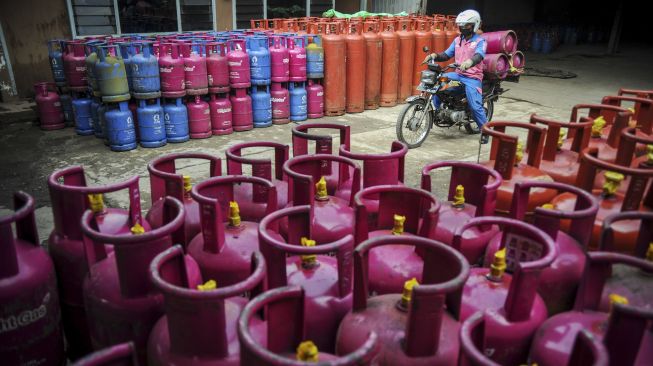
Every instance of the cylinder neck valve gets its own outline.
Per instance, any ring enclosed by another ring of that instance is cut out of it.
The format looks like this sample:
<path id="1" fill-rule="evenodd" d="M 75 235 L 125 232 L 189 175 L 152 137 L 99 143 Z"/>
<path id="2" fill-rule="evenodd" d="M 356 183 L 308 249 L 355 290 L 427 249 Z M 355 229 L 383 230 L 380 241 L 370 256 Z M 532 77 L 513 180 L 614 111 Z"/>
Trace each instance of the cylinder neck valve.
<path id="1" fill-rule="evenodd" d="M 308 341 L 301 342 L 296 351 L 296 358 L 298 361 L 311 362 L 319 362 L 319 351 L 316 345 L 312 341 L 308 340 Z"/>
<path id="2" fill-rule="evenodd" d="M 137 223 L 130 228 L 130 232 L 134 235 L 140 235 L 145 233 L 145 230 L 143 226 L 138 223 Z"/>
<path id="3" fill-rule="evenodd" d="M 652 165 L 653 167 L 653 144 L 649 144 L 646 148 L 646 154 L 647 158 L 646 163 L 648 165 Z"/>
<path id="4" fill-rule="evenodd" d="M 307 269 L 316 267 L 318 264 L 317 260 L 317 256 L 314 254 L 310 254 L 312 255 L 301 255 L 302 266 Z M 306 247 L 315 247 L 316 243 L 314 240 L 311 240 L 305 237 L 301 237 L 301 246 Z"/>
<path id="5" fill-rule="evenodd" d="M 321 177 L 319 181 L 315 184 L 316 192 L 316 200 L 320 201 L 324 201 L 328 200 L 327 184 L 325 178 Z"/>
<path id="6" fill-rule="evenodd" d="M 190 176 L 186 175 L 183 175 L 183 188 L 184 192 L 186 195 L 190 194 L 190 193 L 192 189 L 191 179 Z"/>
<path id="7" fill-rule="evenodd" d="M 197 289 L 201 291 L 208 291 L 217 289 L 217 282 L 214 280 L 209 280 L 203 284 L 201 284 L 197 285 Z"/>
<path id="8" fill-rule="evenodd" d="M 615 304 L 619 304 L 628 305 L 630 301 L 626 297 L 619 295 L 615 293 L 611 293 L 608 297 L 610 306 L 610 312 L 612 311 L 614 303 Z"/>
<path id="9" fill-rule="evenodd" d="M 561 130 L 560 129 L 557 144 L 557 149 L 561 151 L 566 135 L 565 131 Z"/>
<path id="10" fill-rule="evenodd" d="M 95 213 L 101 213 L 105 210 L 103 198 L 103 194 L 99 193 L 97 194 L 89 194 L 88 197 L 90 205 L 91 210 Z"/>
<path id="11" fill-rule="evenodd" d="M 650 242 L 645 257 L 647 261 L 653 262 L 653 242 Z"/>
<path id="12" fill-rule="evenodd" d="M 397 304 L 397 306 L 400 310 L 405 311 L 407 310 L 410 303 L 412 297 L 412 293 L 414 286 L 419 285 L 419 284 L 415 277 L 405 282 L 402 294 L 401 299 Z"/>
<path id="13" fill-rule="evenodd" d="M 598 118 L 594 119 L 591 129 L 591 136 L 595 138 L 597 138 L 601 137 L 603 128 L 605 127 L 607 123 L 603 116 L 599 116 Z"/>
<path id="14" fill-rule="evenodd" d="M 457 208 L 463 208 L 465 203 L 464 190 L 464 186 L 462 185 L 457 185 L 453 199 L 452 205 Z"/>
<path id="15" fill-rule="evenodd" d="M 404 231 L 404 225 L 406 218 L 405 216 L 395 214 L 394 217 L 394 225 L 392 230 L 392 234 L 395 235 L 401 235 Z"/>
<path id="16" fill-rule="evenodd" d="M 624 175 L 620 173 L 611 171 L 605 171 L 605 181 L 602 188 L 604 196 L 608 197 L 614 195 L 617 191 L 621 182 L 625 179 Z"/>
<path id="17" fill-rule="evenodd" d="M 517 143 L 515 155 L 515 166 L 517 166 L 522 161 L 523 157 L 523 145 L 522 143 L 518 141 Z"/>
<path id="18" fill-rule="evenodd" d="M 490 272 L 487 277 L 490 281 L 500 282 L 504 273 L 506 269 L 506 251 L 505 247 L 495 253 L 494 256 L 493 261 L 490 267 Z"/>
<path id="19" fill-rule="evenodd" d="M 229 206 L 229 215 L 228 219 L 229 223 L 229 226 L 235 227 L 239 227 L 241 224 L 241 218 L 239 214 L 239 206 L 236 201 L 230 201 Z"/>

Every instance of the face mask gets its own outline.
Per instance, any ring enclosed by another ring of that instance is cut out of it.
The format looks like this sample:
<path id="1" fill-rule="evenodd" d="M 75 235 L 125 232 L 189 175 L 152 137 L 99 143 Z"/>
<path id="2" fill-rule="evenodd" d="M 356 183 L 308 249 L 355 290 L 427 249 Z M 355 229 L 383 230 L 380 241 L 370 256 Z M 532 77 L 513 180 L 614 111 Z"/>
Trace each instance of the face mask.
<path id="1" fill-rule="evenodd" d="M 461 34 L 463 37 L 467 37 L 471 35 L 473 33 L 473 29 L 468 29 L 465 27 L 459 27 L 459 30 Z"/>

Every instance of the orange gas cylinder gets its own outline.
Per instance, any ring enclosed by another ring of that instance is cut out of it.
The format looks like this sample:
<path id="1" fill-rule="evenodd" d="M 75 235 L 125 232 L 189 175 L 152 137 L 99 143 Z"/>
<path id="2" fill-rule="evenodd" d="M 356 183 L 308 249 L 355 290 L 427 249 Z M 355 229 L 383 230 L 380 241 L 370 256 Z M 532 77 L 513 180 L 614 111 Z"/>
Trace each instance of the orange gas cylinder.
<path id="1" fill-rule="evenodd" d="M 653 169 L 638 169 L 626 167 L 598 159 L 599 148 L 587 148 L 581 154 L 581 161 L 576 186 L 592 193 L 599 202 L 599 208 L 594 225 L 589 247 L 593 250 L 597 248 L 604 219 L 608 216 L 619 212 L 634 211 L 653 212 L 653 189 L 646 189 L 653 175 Z M 614 251 L 625 253 L 632 253 L 635 247 L 639 228 L 636 221 L 623 221 L 612 226 L 614 233 Z M 551 202 L 556 209 L 564 211 L 573 210 L 576 198 L 565 193 L 554 198 Z M 592 189 L 599 169 L 606 170 L 604 186 L 600 189 Z M 620 193 L 619 187 L 626 177 L 630 177 L 626 193 Z M 569 231 L 569 223 L 561 222 L 561 229 Z"/>
<path id="2" fill-rule="evenodd" d="M 435 53 L 441 53 L 445 51 L 449 46 L 446 42 L 445 26 L 446 22 L 439 20 L 436 18 L 431 29 L 431 50 L 428 52 Z M 442 67 L 446 66 L 447 62 L 438 62 Z"/>
<path id="3" fill-rule="evenodd" d="M 431 39 L 430 22 L 426 20 L 417 20 L 415 23 L 415 44 L 413 56 L 403 55 L 402 53 L 401 57 L 408 57 L 412 59 L 413 65 L 412 84 L 415 86 L 419 85 L 421 74 L 422 71 L 427 69 L 427 65 L 422 63 L 424 59 L 425 55 L 423 51 L 423 47 L 431 47 Z M 413 88 L 412 93 L 414 95 L 421 93 Z"/>
<path id="4" fill-rule="evenodd" d="M 365 86 L 366 48 L 365 41 L 362 35 L 363 22 L 349 22 L 347 29 L 347 34 L 345 35 L 346 49 L 346 108 L 346 113 L 356 113 L 364 111 L 365 99 Z"/>
<path id="5" fill-rule="evenodd" d="M 399 38 L 399 76 L 398 99 L 398 104 L 404 104 L 406 99 L 411 95 L 413 82 L 413 56 L 415 53 L 415 33 L 412 28 L 412 21 L 409 19 L 399 19 L 397 22 L 397 34 Z"/>
<path id="6" fill-rule="evenodd" d="M 378 33 L 379 31 L 379 21 L 366 21 L 364 24 L 364 31 L 363 36 L 365 40 L 366 50 L 366 57 L 367 63 L 365 71 L 365 109 L 378 109 L 380 101 L 382 49 L 382 43 L 381 38 Z"/>
<path id="7" fill-rule="evenodd" d="M 547 129 L 547 133 L 545 141 L 539 169 L 550 176 L 554 181 L 574 185 L 575 183 L 579 167 L 580 153 L 588 145 L 593 120 L 582 116 L 580 122 L 569 122 L 555 121 L 543 118 L 533 114 L 530 119 L 530 124 L 541 125 L 545 125 Z M 563 128 L 575 131 L 570 148 L 564 148 L 563 145 L 565 134 Z"/>
<path id="8" fill-rule="evenodd" d="M 250 29 L 267 30 L 269 26 L 269 20 L 267 19 L 251 19 L 250 22 Z"/>
<path id="9" fill-rule="evenodd" d="M 455 23 L 455 16 L 453 19 L 449 18 L 448 19 L 446 23 L 445 35 L 445 39 L 447 47 L 451 44 L 458 35 L 459 33 L 457 26 Z"/>
<path id="10" fill-rule="evenodd" d="M 382 71 L 381 78 L 380 105 L 386 107 L 396 106 L 397 102 L 398 92 L 399 55 L 399 38 L 395 31 L 395 25 L 393 20 L 381 20 L 381 26 L 382 30 L 380 34 L 382 42 Z"/>
<path id="11" fill-rule="evenodd" d="M 554 181 L 551 177 L 539 169 L 546 132 L 545 128 L 531 124 L 525 123 L 501 121 L 493 121 L 483 125 L 483 133 L 492 136 L 492 141 L 489 160 L 482 164 L 495 170 L 502 176 L 503 181 L 497 193 L 497 199 L 495 213 L 500 216 L 507 216 L 509 211 L 514 189 L 514 184 L 519 181 L 534 180 L 549 182 Z M 527 210 L 527 215 L 531 215 L 534 208 L 550 202 L 556 195 L 555 190 L 539 188 L 531 190 Z M 529 142 L 524 147 L 517 136 L 504 133 L 507 126 L 513 129 L 527 130 L 528 136 L 525 141 Z M 524 160 L 524 152 L 528 152 L 528 158 Z"/>
<path id="12" fill-rule="evenodd" d="M 324 107 L 326 116 L 336 116 L 345 114 L 346 96 L 346 46 L 344 37 L 340 33 L 340 29 L 338 23 L 330 23 L 325 25 L 324 29 L 325 33 L 322 38 L 324 53 Z"/>
<path id="13" fill-rule="evenodd" d="M 637 135 L 644 138 L 653 135 L 653 100 L 639 97 L 619 96 L 607 96 L 602 99 L 602 104 L 619 106 L 620 107 L 625 108 L 624 102 L 628 102 L 632 103 L 632 107 L 627 109 L 634 111 L 629 124 L 629 127 L 638 127 Z M 638 155 L 645 153 L 645 146 L 638 146 L 637 151 Z M 612 116 L 609 113 L 608 116 Z"/>

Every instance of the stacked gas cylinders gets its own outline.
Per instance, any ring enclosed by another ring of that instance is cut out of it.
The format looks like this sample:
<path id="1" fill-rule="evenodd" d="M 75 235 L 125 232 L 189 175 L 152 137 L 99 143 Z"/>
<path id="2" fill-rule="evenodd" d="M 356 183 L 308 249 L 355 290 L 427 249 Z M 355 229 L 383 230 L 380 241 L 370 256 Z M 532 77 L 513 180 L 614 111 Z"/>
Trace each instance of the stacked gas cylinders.
<path id="1" fill-rule="evenodd" d="M 518 75 L 522 72 L 525 65 L 525 58 L 523 53 L 517 50 L 518 42 L 517 36 L 515 32 L 511 30 L 505 31 L 487 32 L 480 35 L 486 40 L 487 45 L 486 54 L 483 63 L 483 68 L 485 77 L 490 78 L 495 78 L 504 79 L 509 76 L 513 76 Z"/>

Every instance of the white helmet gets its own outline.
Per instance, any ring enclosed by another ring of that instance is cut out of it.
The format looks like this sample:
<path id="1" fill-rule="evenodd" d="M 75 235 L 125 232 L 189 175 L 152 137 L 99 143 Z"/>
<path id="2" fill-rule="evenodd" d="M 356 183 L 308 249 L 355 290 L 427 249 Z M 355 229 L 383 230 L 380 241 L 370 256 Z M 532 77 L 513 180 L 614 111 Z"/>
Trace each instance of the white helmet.
<path id="1" fill-rule="evenodd" d="M 477 11 L 473 10 L 466 10 L 458 14 L 455 23 L 460 27 L 470 23 L 474 24 L 473 32 L 475 32 L 479 29 L 481 21 L 480 15 Z"/>

